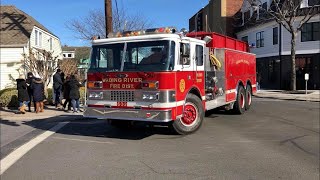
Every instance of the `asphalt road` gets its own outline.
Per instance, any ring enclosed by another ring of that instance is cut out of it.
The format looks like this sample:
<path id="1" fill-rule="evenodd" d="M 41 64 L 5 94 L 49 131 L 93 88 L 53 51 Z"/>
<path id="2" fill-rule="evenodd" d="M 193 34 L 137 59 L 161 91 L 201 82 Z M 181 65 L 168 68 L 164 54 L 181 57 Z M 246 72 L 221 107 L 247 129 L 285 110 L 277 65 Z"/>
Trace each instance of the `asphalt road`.
<path id="1" fill-rule="evenodd" d="M 194 134 L 186 136 L 173 135 L 167 128 L 159 127 L 150 128 L 141 125 L 129 130 L 120 130 L 110 127 L 104 121 L 94 120 L 82 120 L 70 122 L 57 132 L 32 149 L 0 176 L 2 180 L 35 179 L 149 179 L 265 179 L 290 179 L 319 180 L 319 103 L 296 101 L 283 101 L 267 99 L 254 99 L 253 107 L 245 114 L 240 116 L 218 111 L 208 113 L 204 123 L 200 130 Z M 39 129 L 45 126 L 38 126 Z"/>

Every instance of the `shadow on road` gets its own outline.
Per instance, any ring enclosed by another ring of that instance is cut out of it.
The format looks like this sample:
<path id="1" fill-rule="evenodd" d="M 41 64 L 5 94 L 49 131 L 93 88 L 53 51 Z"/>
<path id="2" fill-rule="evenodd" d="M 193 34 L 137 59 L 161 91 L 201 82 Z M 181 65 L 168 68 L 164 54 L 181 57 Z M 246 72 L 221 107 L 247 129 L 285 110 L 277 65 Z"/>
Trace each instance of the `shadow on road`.
<path id="1" fill-rule="evenodd" d="M 11 126 L 18 128 L 21 126 L 29 126 L 35 128 L 38 132 L 32 134 L 33 138 L 35 134 L 39 134 L 47 130 L 49 130 L 56 125 L 61 122 L 71 122 L 57 132 L 57 134 L 61 134 L 79 136 L 97 137 L 118 139 L 135 140 L 139 140 L 155 135 L 163 135 L 167 138 L 180 138 L 184 136 L 176 135 L 169 123 L 165 124 L 155 124 L 143 122 L 137 122 L 133 125 L 125 126 L 120 128 L 115 126 L 110 125 L 106 120 L 91 119 L 85 118 L 80 114 L 71 114 L 66 113 L 66 114 L 54 116 L 54 117 L 45 118 L 30 120 L 24 120 L 23 115 L 15 120 L 10 121 L 8 116 L 7 120 L 5 116 L 1 119 L 0 124 Z M 233 113 L 222 109 L 217 109 L 206 112 L 206 119 L 213 119 L 218 117 L 222 115 L 228 115 Z M 37 114 L 31 114 L 27 113 L 26 115 L 31 116 L 37 116 Z M 50 107 L 45 109 L 57 110 L 54 108 Z M 18 115 L 13 114 L 14 117 Z M 7 110 L 13 112 L 15 111 Z"/>
<path id="2" fill-rule="evenodd" d="M 1 119 L 0 124 L 12 126 L 16 126 L 25 125 L 30 126 L 41 131 L 48 130 L 57 124 L 61 122 L 71 122 L 63 128 L 56 133 L 61 134 L 82 136 L 101 137 L 110 138 L 132 140 L 140 140 L 156 134 L 161 135 L 169 136 L 173 136 L 178 138 L 182 137 L 174 133 L 169 123 L 159 125 L 145 122 L 138 122 L 128 127 L 125 126 L 120 128 L 112 126 L 105 120 L 91 119 L 85 118 L 81 115 L 75 115 L 71 113 L 69 114 L 61 115 L 53 117 L 28 121 L 21 120 L 20 123 L 16 123 L 20 121 L 11 121 L 4 118 Z M 219 115 L 232 115 L 231 111 L 227 111 L 222 109 L 215 110 L 210 110 L 205 113 L 206 118 L 210 118 L 211 119 L 219 117 Z"/>
<path id="3" fill-rule="evenodd" d="M 216 108 L 218 109 L 213 109 L 205 112 L 205 117 L 208 118 L 215 118 L 219 116 L 217 115 L 238 115 L 236 114 L 232 111 L 230 110 L 226 110 L 222 108 Z"/>
<path id="4" fill-rule="evenodd" d="M 111 126 L 106 120 L 102 120 L 94 119 L 83 118 L 82 115 L 75 115 L 72 114 L 68 115 L 61 115 L 53 117 L 43 119 L 39 119 L 28 121 L 21 120 L 21 123 L 17 123 L 20 121 L 11 121 L 4 118 L 1 119 L 0 124 L 12 126 L 16 126 L 25 125 L 30 126 L 36 129 L 46 131 L 44 130 L 49 130 L 56 125 L 61 122 L 71 122 L 56 133 L 61 134 L 82 136 L 101 137 L 121 139 L 134 140 L 140 140 L 155 134 L 166 135 L 175 135 L 171 128 L 168 128 L 169 124 L 162 126 L 157 125 L 143 122 L 138 122 L 130 126 L 116 127 Z"/>
<path id="5" fill-rule="evenodd" d="M 175 135 L 171 129 L 167 127 L 152 126 L 152 124 L 140 122 L 129 127 L 125 127 L 119 128 L 111 126 L 107 121 L 103 120 L 97 120 L 93 119 L 93 120 L 89 120 L 74 121 L 69 124 L 61 130 L 57 132 L 63 134 L 85 136 L 102 137 L 111 138 L 131 140 L 140 140 L 156 134 L 165 135 Z"/>
<path id="6" fill-rule="evenodd" d="M 5 120 L 1 118 L 0 124 L 2 124 L 12 126 L 20 126 L 20 125 L 13 121 Z"/>

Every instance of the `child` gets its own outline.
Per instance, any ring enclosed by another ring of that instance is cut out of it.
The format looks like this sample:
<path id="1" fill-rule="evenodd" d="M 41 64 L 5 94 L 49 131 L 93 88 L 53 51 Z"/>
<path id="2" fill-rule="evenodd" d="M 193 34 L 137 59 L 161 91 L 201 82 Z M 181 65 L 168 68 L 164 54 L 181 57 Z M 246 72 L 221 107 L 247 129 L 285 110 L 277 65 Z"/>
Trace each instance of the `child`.
<path id="1" fill-rule="evenodd" d="M 20 113 L 25 114 L 26 111 L 25 110 L 29 102 L 29 98 L 28 94 L 26 81 L 23 75 L 20 75 L 18 79 L 16 79 L 17 83 L 18 97 L 19 105 L 19 109 Z"/>
<path id="2" fill-rule="evenodd" d="M 65 100 L 63 104 L 63 105 L 64 110 L 67 106 L 67 108 L 66 112 L 67 111 L 71 110 L 71 99 L 69 97 L 70 90 L 69 85 L 70 75 L 67 75 L 65 82 L 64 80 L 63 91 L 63 97 Z"/>

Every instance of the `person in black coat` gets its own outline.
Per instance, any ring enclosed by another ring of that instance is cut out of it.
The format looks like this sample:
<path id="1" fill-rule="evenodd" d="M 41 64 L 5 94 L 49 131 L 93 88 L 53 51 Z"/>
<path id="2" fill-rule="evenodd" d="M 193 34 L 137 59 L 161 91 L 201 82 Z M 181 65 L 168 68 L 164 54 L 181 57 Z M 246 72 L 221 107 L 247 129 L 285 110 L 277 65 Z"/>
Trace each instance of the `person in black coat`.
<path id="1" fill-rule="evenodd" d="M 60 102 L 60 97 L 62 89 L 63 83 L 62 79 L 61 78 L 61 73 L 62 73 L 60 69 L 57 69 L 57 70 L 53 77 L 53 85 L 55 97 L 55 105 L 57 109 L 59 107 L 61 103 Z"/>
<path id="2" fill-rule="evenodd" d="M 27 85 L 26 80 L 25 80 L 23 75 L 21 75 L 17 80 L 16 78 L 17 85 L 18 95 L 19 107 L 19 111 L 24 114 L 26 112 L 25 109 L 26 108 L 28 103 L 29 103 L 29 98 L 27 89 Z"/>
<path id="3" fill-rule="evenodd" d="M 82 86 L 76 78 L 75 75 L 71 75 L 70 78 L 69 83 L 68 83 L 70 91 L 69 96 L 69 97 L 71 100 L 71 101 L 73 108 L 73 112 L 76 113 L 74 112 L 79 112 L 80 110 L 79 101 L 80 97 L 80 93 L 79 88 Z"/>
<path id="4" fill-rule="evenodd" d="M 29 99 L 30 100 L 28 104 L 28 111 L 31 112 L 31 105 L 33 98 L 33 92 L 31 86 L 32 86 L 32 82 L 34 78 L 34 76 L 32 72 L 28 72 L 27 75 L 26 84 L 27 82 L 27 88 Z M 34 105 L 34 107 L 36 110 L 35 106 L 35 102 Z"/>
<path id="5" fill-rule="evenodd" d="M 71 75 L 67 75 L 66 79 L 63 86 L 63 97 L 65 100 L 63 106 L 64 110 L 68 104 L 68 109 L 66 110 L 71 110 L 71 100 L 69 96 L 70 92 L 69 84 L 70 76 Z"/>
<path id="6" fill-rule="evenodd" d="M 43 79 L 37 78 L 35 78 L 32 83 L 33 95 L 34 101 L 36 105 L 36 113 L 41 112 L 43 112 L 44 107 L 44 103 L 43 103 L 45 95 L 44 94 L 44 84 L 42 80 Z"/>

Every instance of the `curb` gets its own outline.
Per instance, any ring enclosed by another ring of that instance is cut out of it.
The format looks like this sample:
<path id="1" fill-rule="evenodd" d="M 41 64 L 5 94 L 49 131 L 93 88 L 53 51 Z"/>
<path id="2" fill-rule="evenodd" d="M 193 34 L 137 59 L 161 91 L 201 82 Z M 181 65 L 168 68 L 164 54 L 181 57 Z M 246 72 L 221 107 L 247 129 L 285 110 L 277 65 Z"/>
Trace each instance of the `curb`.
<path id="1" fill-rule="evenodd" d="M 313 100 L 307 99 L 299 99 L 293 98 L 295 99 L 291 98 L 283 98 L 279 97 L 281 98 L 274 97 L 266 96 L 252 95 L 257 98 L 261 98 L 276 99 L 283 100 L 298 101 L 313 102 L 320 102 L 319 98 L 317 101 L 317 99 Z"/>

